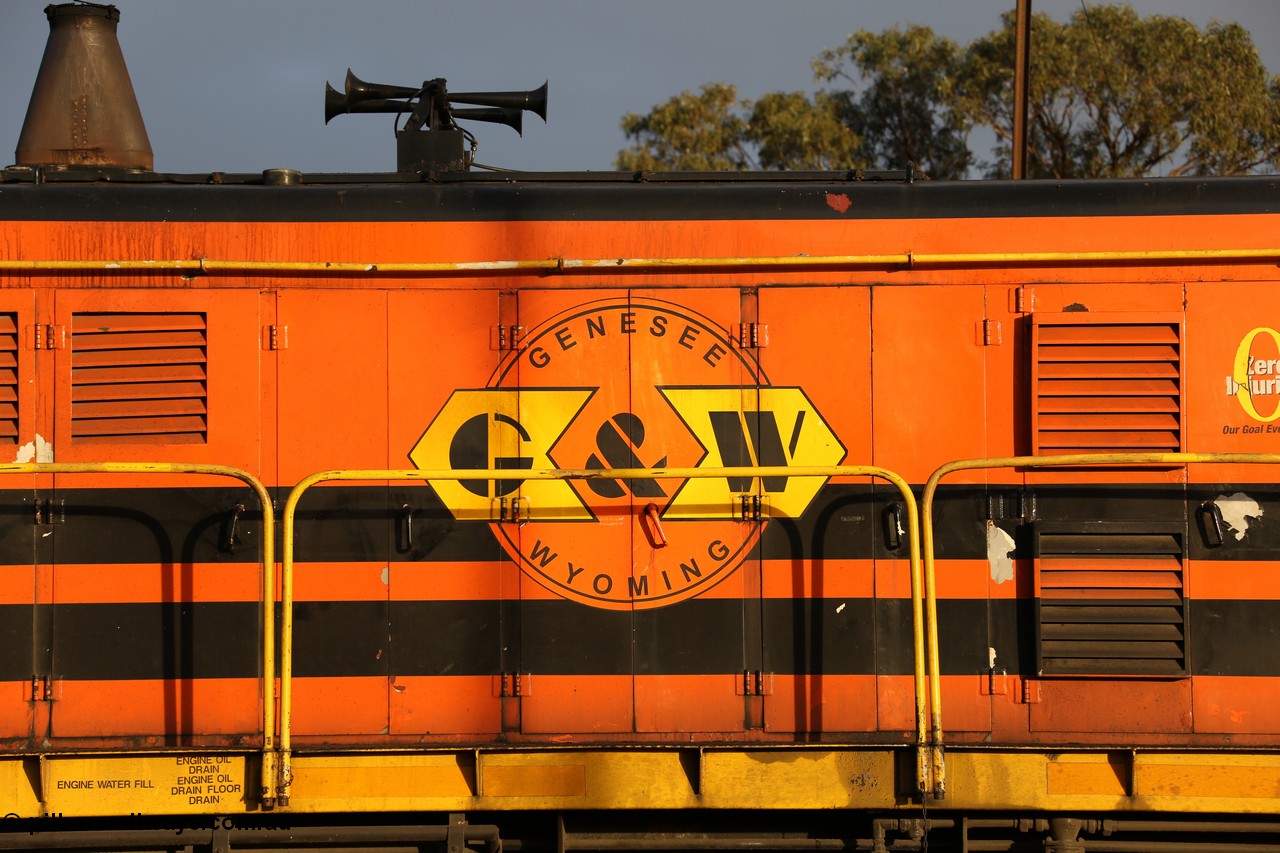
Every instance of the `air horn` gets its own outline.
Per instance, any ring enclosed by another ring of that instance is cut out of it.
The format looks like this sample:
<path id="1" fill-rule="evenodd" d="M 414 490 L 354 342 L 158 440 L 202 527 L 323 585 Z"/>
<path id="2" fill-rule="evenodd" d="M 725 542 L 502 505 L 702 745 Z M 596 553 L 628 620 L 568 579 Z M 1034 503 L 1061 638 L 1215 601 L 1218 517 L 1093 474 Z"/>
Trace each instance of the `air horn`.
<path id="1" fill-rule="evenodd" d="M 455 93 L 446 93 L 443 80 L 428 81 L 418 88 L 366 82 L 357 77 L 348 68 L 343 92 L 339 92 L 326 82 L 325 103 L 325 124 L 340 114 L 371 113 L 416 113 L 422 100 L 438 91 L 444 107 L 439 111 L 440 122 L 432 122 L 432 110 L 426 110 L 422 122 L 415 128 L 412 119 L 405 129 L 450 129 L 454 127 L 445 117 L 505 124 L 522 133 L 522 111 L 532 112 L 546 121 L 548 83 L 530 91 Z M 487 109 L 454 109 L 454 103 L 491 108 Z"/>
<path id="2" fill-rule="evenodd" d="M 364 82 L 348 69 L 342 93 L 326 82 L 325 101 L 325 124 L 338 115 L 348 113 L 408 113 L 408 118 L 396 133 L 398 170 L 404 172 L 463 171 L 470 167 L 476 146 L 474 137 L 456 125 L 456 120 L 470 120 L 504 124 L 522 134 L 523 112 L 532 112 L 546 121 L 548 84 L 531 91 L 448 93 L 445 79 L 426 80 L 419 88 Z M 464 142 L 469 138 L 471 143 L 470 154 L 464 151 Z M 470 105 L 458 109 L 454 104 Z"/>

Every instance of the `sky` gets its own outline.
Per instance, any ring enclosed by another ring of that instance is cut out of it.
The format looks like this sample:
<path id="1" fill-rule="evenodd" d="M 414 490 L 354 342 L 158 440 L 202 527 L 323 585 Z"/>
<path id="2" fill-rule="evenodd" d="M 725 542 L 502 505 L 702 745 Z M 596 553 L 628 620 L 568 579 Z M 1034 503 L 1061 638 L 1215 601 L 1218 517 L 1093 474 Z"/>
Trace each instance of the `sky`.
<path id="1" fill-rule="evenodd" d="M 121 11 L 119 37 L 160 172 L 257 172 L 274 167 L 310 172 L 377 172 L 396 168 L 392 115 L 341 115 L 325 126 L 323 107 L 325 81 L 340 89 L 348 67 L 366 81 L 407 86 L 443 76 L 450 92 L 534 89 L 549 80 L 548 122 L 526 115 L 523 138 L 505 126 L 472 122 L 466 125 L 480 140 L 476 161 L 505 168 L 536 171 L 610 170 L 617 152 L 628 144 L 618 125 L 626 112 L 643 112 L 679 93 L 712 81 L 735 84 L 741 97 L 753 98 L 774 90 L 814 90 L 810 59 L 858 29 L 881 31 L 894 25 L 923 24 L 964 43 L 998 28 L 1000 14 L 1015 7 L 1013 0 L 477 0 L 115 0 Z M 44 0 L 4 0 L 0 5 L 0 64 L 7 83 L 0 87 L 0 164 L 11 163 L 48 33 Z M 1280 0 L 1132 0 L 1139 14 L 1180 14 L 1202 25 L 1212 19 L 1240 22 L 1249 30 L 1269 71 L 1280 74 Z M 1033 0 L 1033 9 L 1061 20 L 1096 0 Z"/>

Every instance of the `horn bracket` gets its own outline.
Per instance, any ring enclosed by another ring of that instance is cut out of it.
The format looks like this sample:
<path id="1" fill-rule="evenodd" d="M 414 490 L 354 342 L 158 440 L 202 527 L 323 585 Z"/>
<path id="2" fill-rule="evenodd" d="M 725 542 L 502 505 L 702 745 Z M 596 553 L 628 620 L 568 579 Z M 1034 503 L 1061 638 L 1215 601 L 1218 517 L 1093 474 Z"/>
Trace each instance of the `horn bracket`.
<path id="1" fill-rule="evenodd" d="M 523 112 L 532 112 L 546 121 L 547 83 L 535 90 L 503 92 L 448 93 L 444 78 L 424 81 L 420 88 L 371 83 L 359 79 L 348 69 L 342 93 L 326 83 L 325 104 L 325 123 L 343 113 L 391 113 L 408 115 L 403 126 L 397 129 L 397 169 L 403 172 L 460 171 L 470 167 L 476 148 L 475 137 L 457 125 L 457 120 L 506 124 L 522 135 Z M 471 140 L 470 152 L 464 150 L 464 141 Z M 469 105 L 459 109 L 455 104 Z"/>

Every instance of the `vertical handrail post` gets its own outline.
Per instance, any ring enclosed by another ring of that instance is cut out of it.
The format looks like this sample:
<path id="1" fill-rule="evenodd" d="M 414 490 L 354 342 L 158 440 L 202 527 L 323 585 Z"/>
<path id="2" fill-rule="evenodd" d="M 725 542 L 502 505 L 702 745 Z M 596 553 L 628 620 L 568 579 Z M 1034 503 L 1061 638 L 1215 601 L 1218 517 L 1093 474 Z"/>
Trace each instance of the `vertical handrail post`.
<path id="1" fill-rule="evenodd" d="M 75 463 L 33 462 L 29 463 L 0 463 L 0 473 L 60 474 L 193 474 L 234 478 L 246 484 L 254 491 L 263 511 L 262 576 L 263 645 L 262 650 L 262 733 L 263 737 L 260 799 L 265 810 L 274 806 L 274 791 L 276 783 L 275 757 L 274 598 L 274 515 L 270 494 L 260 480 L 246 471 L 228 466 L 194 463 L 139 462 Z"/>
<path id="2" fill-rule="evenodd" d="M 921 511 L 925 596 L 930 626 L 930 641 L 931 690 L 936 708 L 940 700 L 940 682 L 938 678 L 935 552 L 933 508 L 938 487 L 943 478 L 959 471 L 1001 468 L 1025 468 L 1030 469 L 1066 467 L 1083 468 L 1106 466 L 1177 466 L 1189 464 L 1280 464 L 1280 454 L 1159 452 L 1131 452 L 1127 453 L 1093 453 L 1033 456 L 978 458 L 952 461 L 940 466 L 928 478 L 921 500 Z M 941 763 L 942 730 L 935 717 L 934 743 L 938 746 L 935 762 Z"/>

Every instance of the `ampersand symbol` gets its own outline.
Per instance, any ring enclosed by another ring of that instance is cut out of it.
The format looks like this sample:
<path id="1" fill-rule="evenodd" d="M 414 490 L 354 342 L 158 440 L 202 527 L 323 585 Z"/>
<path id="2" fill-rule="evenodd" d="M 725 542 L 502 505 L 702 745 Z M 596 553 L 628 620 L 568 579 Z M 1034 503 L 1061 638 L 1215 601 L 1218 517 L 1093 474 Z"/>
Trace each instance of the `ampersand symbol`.
<path id="1" fill-rule="evenodd" d="M 622 412 L 615 415 L 597 430 L 596 441 L 599 453 L 590 454 L 585 467 L 594 470 L 604 470 L 619 468 L 665 467 L 667 463 L 666 455 L 650 467 L 639 461 L 636 451 L 644 444 L 645 432 L 643 422 L 632 413 Z M 666 497 L 666 493 L 657 481 L 649 479 L 625 480 L 625 487 L 617 480 L 588 480 L 587 484 L 597 495 L 607 498 L 617 498 L 625 495 L 628 488 L 634 496 L 646 498 Z"/>

